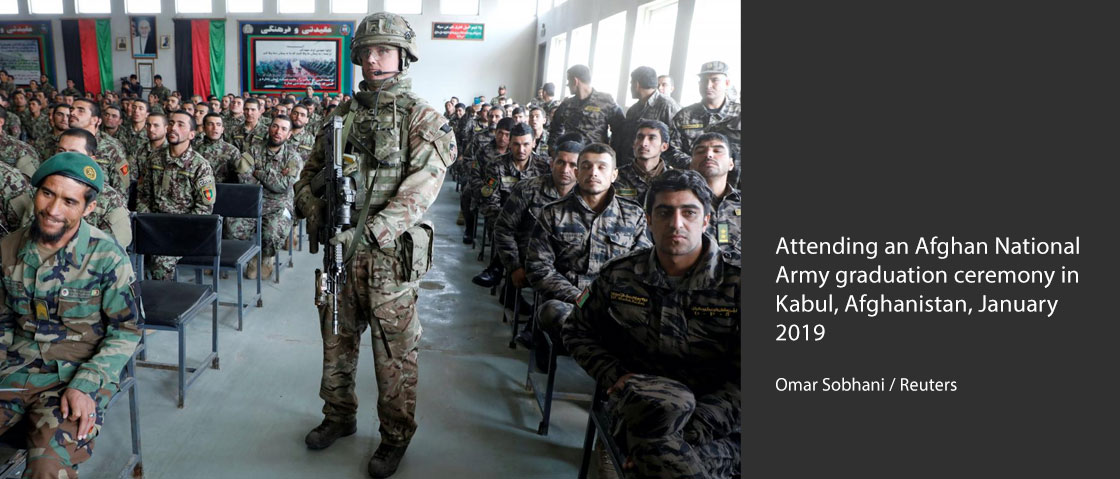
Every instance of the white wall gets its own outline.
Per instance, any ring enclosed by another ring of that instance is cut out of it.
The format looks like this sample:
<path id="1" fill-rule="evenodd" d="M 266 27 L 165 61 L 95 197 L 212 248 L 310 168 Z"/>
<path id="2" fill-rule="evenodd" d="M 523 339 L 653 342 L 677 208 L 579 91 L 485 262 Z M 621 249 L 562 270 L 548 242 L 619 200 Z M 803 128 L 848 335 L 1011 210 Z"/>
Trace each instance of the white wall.
<path id="1" fill-rule="evenodd" d="M 481 0 L 479 16 L 439 15 L 439 0 L 423 0 L 423 14 L 405 16 L 417 34 L 420 61 L 409 67 L 414 90 L 442 111 L 442 102 L 453 95 L 465 102 L 478 95 L 494 96 L 499 84 L 505 84 L 513 98 L 526 101 L 537 89 L 533 82 L 536 47 L 534 42 L 535 16 L 535 0 Z M 264 0 L 264 14 L 225 14 L 225 0 L 213 0 L 213 14 L 175 14 L 175 0 L 162 0 L 162 13 L 157 15 L 157 35 L 171 35 L 172 48 L 159 50 L 154 66 L 168 88 L 175 89 L 174 36 L 173 18 L 222 18 L 226 19 L 226 92 L 241 92 L 238 21 L 351 20 L 356 26 L 364 14 L 329 14 L 330 0 L 315 0 L 317 14 L 276 14 L 276 0 Z M 20 15 L 0 15 L 0 20 L 53 19 L 57 83 L 64 86 L 66 78 L 64 48 L 77 48 L 63 44 L 59 18 L 103 18 L 107 15 L 77 15 L 74 0 L 64 0 L 64 13 L 60 15 L 28 15 L 27 0 L 20 0 Z M 431 40 L 431 25 L 433 21 L 485 23 L 485 39 L 480 41 Z M 112 52 L 115 90 L 119 85 L 119 78 L 137 72 L 130 50 Z M 110 0 L 114 14 L 110 14 L 112 37 L 129 36 L 128 14 L 124 13 L 124 0 Z M 384 0 L 368 0 L 370 12 L 382 11 Z M 361 79 L 360 68 L 354 67 L 354 88 Z"/>

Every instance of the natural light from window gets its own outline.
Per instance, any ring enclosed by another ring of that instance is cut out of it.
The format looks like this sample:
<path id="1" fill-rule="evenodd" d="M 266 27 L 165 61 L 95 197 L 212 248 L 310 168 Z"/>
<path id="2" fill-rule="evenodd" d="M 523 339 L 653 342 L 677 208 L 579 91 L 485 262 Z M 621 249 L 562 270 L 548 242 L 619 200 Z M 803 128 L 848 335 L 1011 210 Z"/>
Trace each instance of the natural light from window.
<path id="1" fill-rule="evenodd" d="M 571 37 L 567 62 L 568 68 L 578 65 L 590 66 L 590 56 L 592 25 L 588 24 L 575 29 L 571 33 Z"/>
<path id="2" fill-rule="evenodd" d="M 368 13 L 368 0 L 332 0 L 331 5 L 332 13 L 359 13 L 363 14 Z"/>
<path id="3" fill-rule="evenodd" d="M 620 71 L 622 64 L 622 56 L 626 22 L 626 10 L 599 21 L 594 54 L 594 69 L 592 77 L 592 85 L 596 90 L 610 94 L 612 97 L 616 97 L 619 86 Z M 616 98 L 616 103 L 621 104 L 626 103 Z"/>
<path id="4" fill-rule="evenodd" d="M 732 88 L 736 91 L 741 90 L 740 77 L 741 34 L 740 21 L 741 6 L 739 1 L 725 0 L 707 0 L 696 2 L 690 34 L 683 81 L 675 87 L 681 91 L 681 106 L 688 106 L 701 100 L 697 75 L 704 63 L 717 60 L 728 64 Z"/>
<path id="5" fill-rule="evenodd" d="M 548 82 L 554 83 L 555 91 L 554 99 L 562 99 L 568 95 L 566 87 L 565 69 L 566 39 L 567 32 L 551 37 L 548 53 L 548 59 L 546 77 Z"/>
<path id="6" fill-rule="evenodd" d="M 111 7 L 110 0 L 76 0 L 76 12 L 82 14 L 103 14 L 111 12 Z"/>
<path id="7" fill-rule="evenodd" d="M 132 14 L 152 14 L 161 13 L 161 0 L 125 0 L 126 12 Z"/>
<path id="8" fill-rule="evenodd" d="M 479 15 L 479 0 L 440 0 L 440 13 L 444 15 Z"/>
<path id="9" fill-rule="evenodd" d="M 263 0 L 226 0 L 226 8 L 228 13 L 263 13 Z"/>
<path id="10" fill-rule="evenodd" d="M 63 13 L 63 7 L 62 0 L 29 0 L 30 13 L 35 14 L 59 14 Z"/>
<path id="11" fill-rule="evenodd" d="M 0 0 L 0 14 L 19 14 L 18 0 Z"/>
<path id="12" fill-rule="evenodd" d="M 212 13 L 212 0 L 176 0 L 176 8 L 178 13 Z"/>
<path id="13" fill-rule="evenodd" d="M 307 0 L 276 0 L 277 8 L 278 13 L 284 14 L 293 13 L 315 13 L 315 2 Z"/>
<path id="14" fill-rule="evenodd" d="M 640 66 L 648 66 L 654 69 L 659 75 L 668 73 L 671 59 L 674 40 L 678 3 L 674 1 L 657 1 L 638 7 L 636 33 L 631 52 L 631 59 L 627 74 Z M 701 1 L 696 4 L 705 3 Z"/>
<path id="15" fill-rule="evenodd" d="M 422 14 L 422 0 L 385 0 L 384 7 L 386 11 L 403 15 L 408 14 L 412 14 L 417 15 Z"/>

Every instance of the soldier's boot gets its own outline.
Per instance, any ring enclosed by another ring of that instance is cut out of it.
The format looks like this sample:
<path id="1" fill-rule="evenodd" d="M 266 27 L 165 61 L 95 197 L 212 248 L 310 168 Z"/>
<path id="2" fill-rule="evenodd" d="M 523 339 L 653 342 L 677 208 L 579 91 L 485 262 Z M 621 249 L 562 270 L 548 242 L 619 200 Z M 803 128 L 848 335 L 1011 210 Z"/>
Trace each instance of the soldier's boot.
<path id="1" fill-rule="evenodd" d="M 258 271 L 257 270 L 257 256 L 251 259 L 246 266 L 244 272 L 244 277 L 247 279 L 256 279 Z"/>
<path id="2" fill-rule="evenodd" d="M 408 445 L 392 445 L 382 442 L 378 447 L 369 461 L 367 469 L 370 476 L 377 479 L 389 477 L 395 473 L 404 454 Z"/>
<path id="3" fill-rule="evenodd" d="M 273 270 L 275 262 L 275 256 L 271 256 L 263 258 L 263 264 L 261 268 L 261 278 L 272 278 Z"/>
<path id="4" fill-rule="evenodd" d="M 331 445 L 339 438 L 351 435 L 356 432 L 356 421 L 344 422 L 336 422 L 326 417 L 322 423 L 307 434 L 305 438 L 305 442 L 308 448 L 314 450 L 319 450 L 327 448 Z"/>

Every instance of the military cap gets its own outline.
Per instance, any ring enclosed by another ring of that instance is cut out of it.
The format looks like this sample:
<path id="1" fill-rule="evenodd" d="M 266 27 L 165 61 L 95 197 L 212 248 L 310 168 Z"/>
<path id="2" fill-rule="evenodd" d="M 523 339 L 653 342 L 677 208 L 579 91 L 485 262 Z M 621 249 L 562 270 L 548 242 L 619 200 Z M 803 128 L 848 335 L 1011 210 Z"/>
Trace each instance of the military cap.
<path id="1" fill-rule="evenodd" d="M 99 193 L 103 190 L 104 176 L 100 168 L 94 160 L 84 154 L 73 152 L 64 152 L 55 155 L 40 165 L 32 177 L 31 184 L 37 188 L 46 177 L 57 174 L 62 175 L 89 186 Z"/>
<path id="2" fill-rule="evenodd" d="M 726 75 L 728 73 L 729 69 L 727 64 L 723 62 L 719 61 L 712 61 L 703 64 L 700 73 L 697 75 L 716 74 L 722 74 Z"/>

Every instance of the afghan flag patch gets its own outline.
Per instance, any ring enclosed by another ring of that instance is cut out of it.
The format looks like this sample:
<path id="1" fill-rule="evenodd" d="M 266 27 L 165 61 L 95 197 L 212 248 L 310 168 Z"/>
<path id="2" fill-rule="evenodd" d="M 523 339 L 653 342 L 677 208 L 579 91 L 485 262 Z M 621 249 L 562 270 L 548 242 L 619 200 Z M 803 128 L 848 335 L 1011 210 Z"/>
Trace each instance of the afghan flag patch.
<path id="1" fill-rule="evenodd" d="M 585 288 L 582 292 L 577 298 L 576 303 L 577 306 L 582 308 L 584 304 L 588 298 L 590 293 L 589 288 Z"/>
<path id="2" fill-rule="evenodd" d="M 202 194 L 204 198 L 207 202 L 214 202 L 213 188 L 211 186 L 207 186 L 202 189 Z"/>

